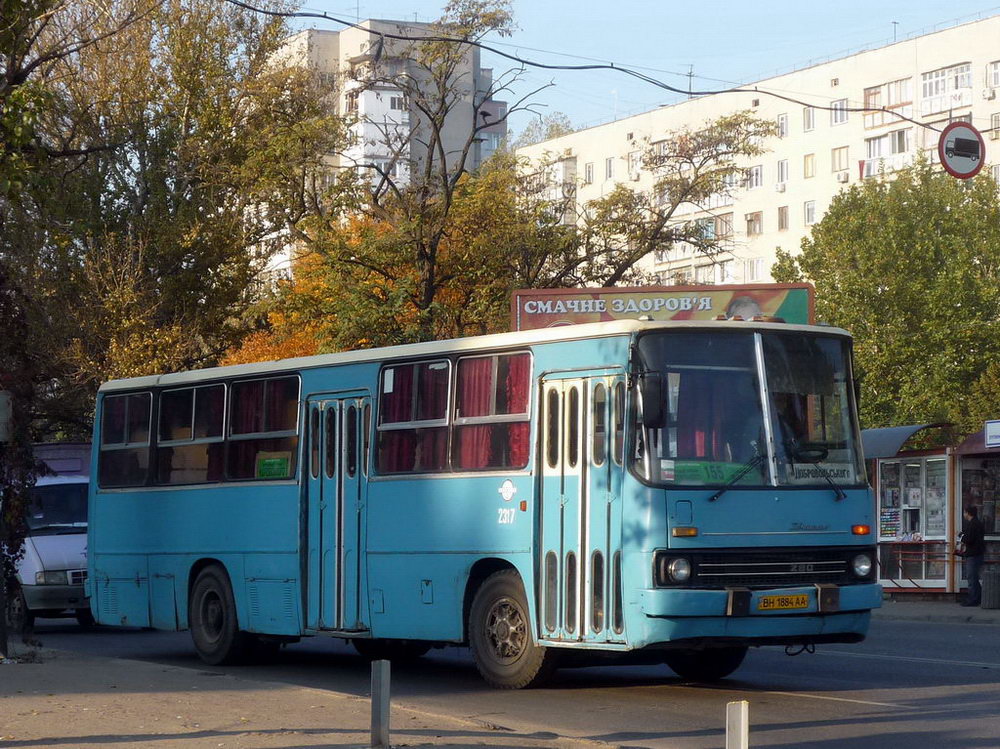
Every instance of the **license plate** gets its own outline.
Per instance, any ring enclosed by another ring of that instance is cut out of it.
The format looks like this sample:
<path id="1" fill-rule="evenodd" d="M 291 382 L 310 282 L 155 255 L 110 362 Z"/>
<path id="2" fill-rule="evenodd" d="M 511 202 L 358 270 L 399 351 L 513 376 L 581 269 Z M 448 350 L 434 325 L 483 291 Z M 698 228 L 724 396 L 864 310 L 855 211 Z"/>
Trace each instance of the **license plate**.
<path id="1" fill-rule="evenodd" d="M 809 602 L 809 595 L 805 594 L 797 594 L 793 595 L 775 595 L 761 596 L 758 600 L 757 609 L 760 611 L 789 610 L 802 609 L 808 608 Z"/>

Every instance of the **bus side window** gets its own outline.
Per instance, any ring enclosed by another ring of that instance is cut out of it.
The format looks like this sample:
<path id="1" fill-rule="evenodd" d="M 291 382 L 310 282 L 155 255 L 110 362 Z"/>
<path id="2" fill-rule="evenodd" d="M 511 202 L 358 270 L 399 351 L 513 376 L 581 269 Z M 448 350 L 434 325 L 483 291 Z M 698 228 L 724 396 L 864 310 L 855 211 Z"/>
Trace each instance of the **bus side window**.
<path id="1" fill-rule="evenodd" d="M 292 376 L 234 382 L 231 388 L 230 428 L 227 478 L 270 480 L 294 477 L 298 442 L 297 424 L 298 404 L 298 377 Z"/>
<path id="2" fill-rule="evenodd" d="M 530 354 L 521 354 L 463 358 L 458 361 L 455 411 L 452 444 L 452 465 L 458 471 L 503 468 L 524 468 L 528 461 L 530 436 L 528 406 L 530 383 Z"/>
<path id="3" fill-rule="evenodd" d="M 624 461 L 625 423 L 625 387 L 624 383 L 619 381 L 614 387 L 613 410 L 612 418 L 613 422 L 613 456 L 614 460 L 617 465 L 622 465 Z"/>
<path id="4" fill-rule="evenodd" d="M 146 483 L 149 465 L 150 428 L 152 398 L 150 392 L 115 396 L 107 396 L 103 399 L 101 422 L 101 441 L 99 461 L 99 486 L 106 487 L 142 486 Z"/>
<path id="5" fill-rule="evenodd" d="M 446 360 L 388 366 L 383 369 L 378 410 L 377 445 L 377 471 L 383 474 L 442 471 L 447 465 L 448 405 L 450 382 L 450 363 Z"/>
<path id="6" fill-rule="evenodd" d="M 225 399 L 225 386 L 220 384 L 164 391 L 159 395 L 159 421 L 157 451 L 157 484 L 183 484 L 219 481 L 223 476 L 224 439 L 223 432 L 223 419 Z"/>
<path id="7" fill-rule="evenodd" d="M 592 401 L 593 419 L 593 434 L 592 459 L 594 466 L 599 467 L 605 463 L 607 447 L 607 425 L 606 421 L 607 399 L 607 389 L 604 383 L 597 383 L 594 388 Z"/>

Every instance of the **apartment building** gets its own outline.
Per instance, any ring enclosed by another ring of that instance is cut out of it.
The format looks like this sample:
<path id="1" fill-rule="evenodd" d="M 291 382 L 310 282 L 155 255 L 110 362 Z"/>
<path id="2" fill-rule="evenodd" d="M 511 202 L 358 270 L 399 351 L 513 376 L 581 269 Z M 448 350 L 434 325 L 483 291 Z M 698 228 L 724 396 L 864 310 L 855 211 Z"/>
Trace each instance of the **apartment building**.
<path id="1" fill-rule="evenodd" d="M 370 170 L 373 164 L 392 176 L 397 184 L 405 185 L 428 158 L 429 125 L 420 111 L 407 100 L 406 91 L 393 83 L 402 78 L 419 87 L 430 82 L 426 71 L 415 58 L 416 42 L 381 38 L 376 32 L 415 37 L 429 35 L 433 30 L 429 24 L 370 19 L 339 31 L 308 29 L 288 38 L 282 54 L 285 60 L 309 66 L 328 81 L 334 89 L 332 100 L 336 113 L 353 117 L 351 144 L 344 153 L 332 157 L 332 166 L 339 168 L 357 167 Z M 476 118 L 486 126 L 477 133 L 465 168 L 475 169 L 497 149 L 506 133 L 506 103 L 490 98 L 493 87 L 492 70 L 480 66 L 480 50 L 468 46 L 463 63 L 455 72 L 452 96 L 455 102 L 442 133 L 445 157 L 451 165 L 459 157 L 474 127 Z"/>
<path id="2" fill-rule="evenodd" d="M 358 169 L 369 175 L 375 185 L 387 174 L 398 188 L 408 186 L 430 159 L 439 160 L 441 152 L 452 170 L 473 137 L 464 168 L 474 170 L 497 150 L 506 134 L 507 103 L 490 98 L 494 87 L 491 69 L 481 67 L 479 49 L 468 47 L 462 64 L 455 69 L 450 97 L 454 103 L 441 132 L 442 149 L 428 149 L 430 129 L 426 120 L 394 80 L 405 79 L 432 98 L 434 89 L 426 71 L 416 59 L 416 42 L 383 38 L 377 32 L 417 38 L 433 32 L 430 24 L 370 19 L 340 31 L 307 29 L 288 38 L 276 58 L 277 64 L 306 66 L 316 72 L 331 91 L 329 99 L 333 112 L 351 119 L 348 145 L 342 152 L 326 155 L 330 169 L 326 179 L 334 179 L 339 170 Z M 261 282 L 265 287 L 290 276 L 295 244 L 289 241 L 282 250 L 268 259 Z M 476 117 L 481 127 L 473 133 Z"/>
<path id="3" fill-rule="evenodd" d="M 769 274 L 779 248 L 794 254 L 839 191 L 862 180 L 905 167 L 921 152 L 936 163 L 939 130 L 952 121 L 968 121 L 982 132 L 986 142 L 985 169 L 1000 181 L 1000 19 L 997 15 L 816 65 L 740 87 L 758 90 L 698 97 L 519 149 L 518 154 L 546 167 L 542 172 L 552 195 L 574 195 L 578 204 L 600 198 L 621 182 L 637 190 L 652 190 L 653 177 L 640 166 L 642 149 L 680 129 L 691 128 L 735 111 L 749 110 L 776 123 L 778 134 L 765 143 L 768 153 L 742 163 L 746 178 L 726 195 L 716 195 L 708 206 L 681 206 L 675 219 L 702 221 L 705 231 L 725 240 L 726 253 L 712 262 L 698 256 L 690 245 L 680 242 L 647 262 L 662 283 L 690 282 L 701 283 L 762 282 L 773 280 Z M 883 108 L 890 111 L 852 112 L 857 107 Z M 795 102 L 771 96 L 765 92 L 779 93 Z"/>

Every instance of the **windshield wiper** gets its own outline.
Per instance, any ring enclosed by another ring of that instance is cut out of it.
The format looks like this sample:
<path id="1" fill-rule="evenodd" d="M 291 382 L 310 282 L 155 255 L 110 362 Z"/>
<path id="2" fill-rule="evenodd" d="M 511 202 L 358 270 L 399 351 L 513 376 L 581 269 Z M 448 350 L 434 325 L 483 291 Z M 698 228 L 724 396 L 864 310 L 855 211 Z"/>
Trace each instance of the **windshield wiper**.
<path id="1" fill-rule="evenodd" d="M 713 502 L 717 500 L 730 488 L 737 482 L 759 465 L 764 462 L 765 457 L 758 452 L 746 463 L 741 467 L 739 471 L 735 474 L 721 487 L 712 495 L 707 500 Z"/>
<path id="2" fill-rule="evenodd" d="M 819 465 L 821 461 L 825 460 L 829 452 L 827 448 L 819 447 L 798 447 L 793 439 L 786 442 L 786 443 L 793 458 L 807 464 L 812 464 L 834 491 L 836 501 L 841 501 L 846 499 L 847 495 L 841 487 L 833 481 L 826 469 Z"/>

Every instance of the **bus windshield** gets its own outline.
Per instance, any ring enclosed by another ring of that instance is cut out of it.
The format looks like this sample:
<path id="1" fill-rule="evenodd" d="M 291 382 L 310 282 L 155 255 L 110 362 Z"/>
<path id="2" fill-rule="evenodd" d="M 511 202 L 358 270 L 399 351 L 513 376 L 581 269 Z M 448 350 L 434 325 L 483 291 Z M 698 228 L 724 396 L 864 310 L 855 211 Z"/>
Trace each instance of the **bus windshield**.
<path id="1" fill-rule="evenodd" d="M 27 523 L 29 531 L 32 535 L 71 533 L 84 533 L 87 529 L 87 505 L 88 485 L 84 483 L 59 483 L 32 487 L 31 502 L 27 512 Z"/>
<path id="2" fill-rule="evenodd" d="M 651 483 L 667 486 L 780 486 L 829 485 L 827 478 L 839 485 L 855 486 L 865 481 L 851 396 L 849 353 L 846 339 L 797 333 L 761 333 L 750 330 L 727 332 L 683 331 L 645 335 L 638 340 L 642 369 L 658 373 L 662 379 L 662 424 L 654 429 L 641 429 L 634 454 L 636 471 Z M 654 406 L 643 403 L 643 411 Z"/>

